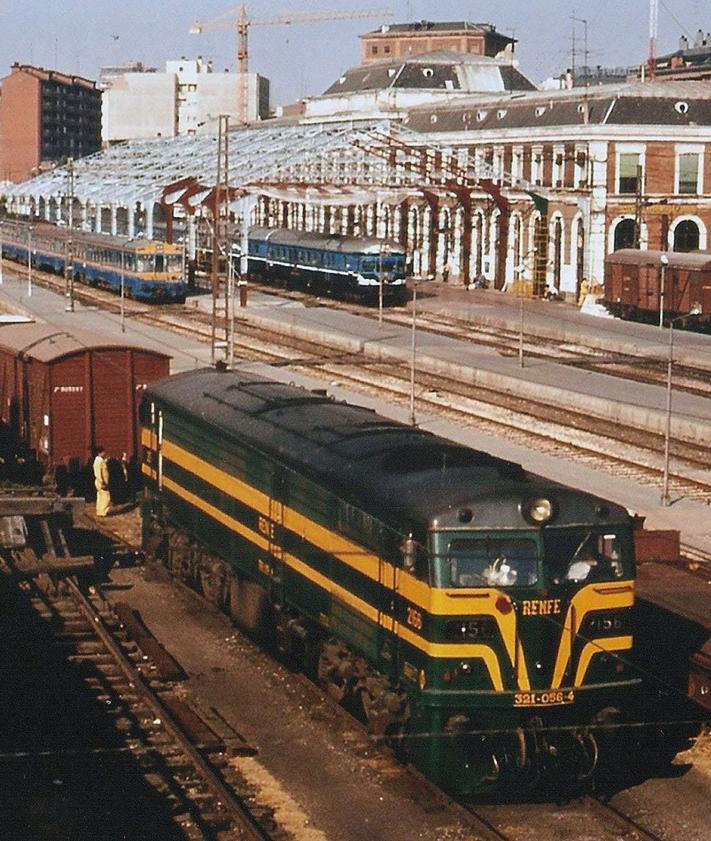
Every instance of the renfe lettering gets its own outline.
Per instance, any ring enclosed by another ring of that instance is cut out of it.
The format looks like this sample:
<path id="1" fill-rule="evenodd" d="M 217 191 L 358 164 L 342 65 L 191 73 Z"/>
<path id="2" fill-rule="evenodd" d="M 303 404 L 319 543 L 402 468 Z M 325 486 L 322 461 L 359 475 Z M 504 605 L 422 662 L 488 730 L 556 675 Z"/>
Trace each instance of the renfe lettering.
<path id="1" fill-rule="evenodd" d="M 522 613 L 524 616 L 551 615 L 561 613 L 561 603 L 560 599 L 536 599 L 534 600 L 524 600 L 522 603 Z"/>

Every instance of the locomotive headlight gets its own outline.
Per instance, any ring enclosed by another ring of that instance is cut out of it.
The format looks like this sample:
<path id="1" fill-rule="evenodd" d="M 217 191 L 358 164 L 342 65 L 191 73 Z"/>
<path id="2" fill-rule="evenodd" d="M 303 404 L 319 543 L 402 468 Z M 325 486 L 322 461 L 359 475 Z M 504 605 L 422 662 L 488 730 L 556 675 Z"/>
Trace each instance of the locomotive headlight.
<path id="1" fill-rule="evenodd" d="M 537 498 L 521 504 L 521 512 L 524 518 L 531 524 L 543 525 L 551 521 L 555 514 L 555 508 L 554 504 L 550 499 L 544 498 Z"/>

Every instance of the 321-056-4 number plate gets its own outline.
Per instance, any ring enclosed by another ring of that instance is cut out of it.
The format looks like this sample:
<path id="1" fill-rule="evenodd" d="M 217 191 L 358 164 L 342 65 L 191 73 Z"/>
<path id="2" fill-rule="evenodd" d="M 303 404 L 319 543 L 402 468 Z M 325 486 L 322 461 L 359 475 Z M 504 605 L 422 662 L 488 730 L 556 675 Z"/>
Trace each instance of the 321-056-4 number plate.
<path id="1" fill-rule="evenodd" d="M 573 703 L 575 699 L 575 693 L 571 690 L 549 690 L 537 692 L 522 692 L 514 694 L 514 706 L 538 706 L 559 705 Z"/>

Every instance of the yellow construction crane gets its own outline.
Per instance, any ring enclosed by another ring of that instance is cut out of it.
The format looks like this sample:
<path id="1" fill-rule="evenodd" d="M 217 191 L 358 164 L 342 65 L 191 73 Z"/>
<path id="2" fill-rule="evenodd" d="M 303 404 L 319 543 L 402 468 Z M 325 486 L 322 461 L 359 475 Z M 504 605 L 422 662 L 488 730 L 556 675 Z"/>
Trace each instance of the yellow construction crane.
<path id="1" fill-rule="evenodd" d="M 236 29 L 238 36 L 238 47 L 236 57 L 236 65 L 241 75 L 239 106 L 240 123 L 247 123 L 248 105 L 248 82 L 249 62 L 248 41 L 249 27 L 257 25 L 286 25 L 336 20 L 357 19 L 372 17 L 392 17 L 392 9 L 363 9 L 344 12 L 313 11 L 289 13 L 285 12 L 271 17 L 249 18 L 246 3 L 228 11 L 209 22 L 195 22 L 190 29 L 190 34 L 199 34 L 206 31 L 230 29 Z"/>

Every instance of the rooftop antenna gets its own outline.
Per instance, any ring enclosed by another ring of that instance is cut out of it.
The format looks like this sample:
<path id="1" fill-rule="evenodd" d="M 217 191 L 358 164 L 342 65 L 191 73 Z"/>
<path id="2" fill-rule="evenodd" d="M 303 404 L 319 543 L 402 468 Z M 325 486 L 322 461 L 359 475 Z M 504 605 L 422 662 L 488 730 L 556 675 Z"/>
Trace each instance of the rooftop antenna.
<path id="1" fill-rule="evenodd" d="M 649 80 L 654 80 L 656 69 L 656 48 L 658 25 L 658 0 L 650 0 L 649 5 L 649 54 L 647 64 L 647 76 Z"/>
<path id="2" fill-rule="evenodd" d="M 588 72 L 589 70 L 588 26 L 588 20 L 575 16 L 575 9 L 571 15 L 572 27 L 572 60 L 571 58 L 573 85 L 576 82 L 577 72 L 576 60 L 577 56 L 576 51 L 576 23 L 581 23 L 583 26 L 583 48 L 584 66 Z"/>

